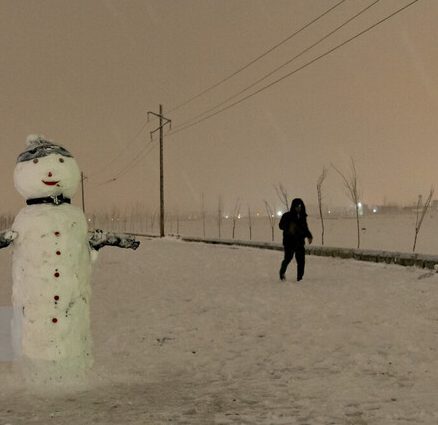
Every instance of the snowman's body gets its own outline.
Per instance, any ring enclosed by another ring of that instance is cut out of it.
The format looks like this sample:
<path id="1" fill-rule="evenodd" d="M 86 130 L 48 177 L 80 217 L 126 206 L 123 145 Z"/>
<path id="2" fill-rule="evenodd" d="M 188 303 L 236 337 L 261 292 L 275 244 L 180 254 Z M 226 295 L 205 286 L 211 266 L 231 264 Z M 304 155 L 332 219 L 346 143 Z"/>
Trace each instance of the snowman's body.
<path id="1" fill-rule="evenodd" d="M 86 220 L 81 210 L 68 204 L 57 205 L 43 204 L 27 206 L 20 211 L 15 220 L 12 228 L 18 235 L 14 241 L 13 262 L 13 303 L 14 309 L 13 328 L 14 346 L 23 359 L 34 362 L 58 364 L 62 374 L 63 365 L 76 370 L 86 366 L 91 362 L 89 310 L 91 264 Z"/>

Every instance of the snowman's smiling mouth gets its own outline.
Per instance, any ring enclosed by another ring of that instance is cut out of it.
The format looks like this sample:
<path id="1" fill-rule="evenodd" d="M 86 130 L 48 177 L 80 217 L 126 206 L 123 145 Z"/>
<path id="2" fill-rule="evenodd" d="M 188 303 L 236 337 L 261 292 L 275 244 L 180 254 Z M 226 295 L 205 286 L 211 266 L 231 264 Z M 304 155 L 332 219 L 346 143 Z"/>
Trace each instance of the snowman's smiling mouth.
<path id="1" fill-rule="evenodd" d="M 60 182 L 58 181 L 46 181 L 42 180 L 43 183 L 49 186 L 54 186 L 58 184 Z"/>

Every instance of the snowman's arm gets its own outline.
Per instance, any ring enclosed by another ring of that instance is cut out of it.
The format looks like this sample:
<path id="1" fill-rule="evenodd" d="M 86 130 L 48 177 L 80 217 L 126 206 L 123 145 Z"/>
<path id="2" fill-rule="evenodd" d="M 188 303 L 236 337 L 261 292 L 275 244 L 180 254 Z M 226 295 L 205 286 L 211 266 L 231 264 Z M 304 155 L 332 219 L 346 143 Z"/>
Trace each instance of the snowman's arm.
<path id="1" fill-rule="evenodd" d="M 97 251 L 98 250 L 105 246 L 114 246 L 118 247 L 123 248 L 137 249 L 140 243 L 139 241 L 136 241 L 134 236 L 126 234 L 119 234 L 108 232 L 104 232 L 101 230 L 96 230 L 93 232 L 89 232 L 89 243 L 91 248 Z"/>
<path id="2" fill-rule="evenodd" d="M 18 233 L 14 231 L 10 230 L 3 232 L 0 233 L 0 249 L 3 248 L 8 247 L 18 235 Z"/>

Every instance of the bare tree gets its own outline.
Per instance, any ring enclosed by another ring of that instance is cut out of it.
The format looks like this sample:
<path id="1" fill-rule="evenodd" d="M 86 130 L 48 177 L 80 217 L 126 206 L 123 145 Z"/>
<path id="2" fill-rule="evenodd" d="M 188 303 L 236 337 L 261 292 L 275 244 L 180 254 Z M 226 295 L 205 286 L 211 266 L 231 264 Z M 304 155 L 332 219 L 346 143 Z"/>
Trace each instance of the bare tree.
<path id="1" fill-rule="evenodd" d="M 347 175 L 332 164 L 333 167 L 336 171 L 341 177 L 343 181 L 346 190 L 346 194 L 353 203 L 355 207 L 355 211 L 357 230 L 357 248 L 361 247 L 360 246 L 360 231 L 359 208 L 359 202 L 360 198 L 358 186 L 358 177 L 356 168 L 355 163 L 353 158 L 351 158 L 350 170 L 350 174 Z"/>
<path id="2" fill-rule="evenodd" d="M 276 193 L 280 201 L 283 206 L 285 211 L 288 211 L 290 207 L 288 194 L 287 191 L 281 183 L 280 183 L 276 186 L 274 186 Z"/>
<path id="3" fill-rule="evenodd" d="M 170 213 L 166 210 L 164 216 L 164 218 L 165 230 L 166 228 L 168 232 L 170 227 L 170 233 L 173 233 L 173 223 L 172 218 L 173 218 Z M 170 222 L 170 226 L 169 225 Z"/>
<path id="4" fill-rule="evenodd" d="M 419 195 L 417 205 L 416 212 L 416 216 L 415 233 L 413 247 L 413 252 L 415 252 L 417 239 L 420 229 L 427 211 L 429 208 L 431 204 L 432 198 L 434 193 L 434 189 L 432 186 L 431 188 L 428 195 L 426 200 L 423 205 L 422 199 L 422 195 Z"/>
<path id="5" fill-rule="evenodd" d="M 235 230 L 237 221 L 240 217 L 240 203 L 239 199 L 237 199 L 233 210 L 232 217 L 232 239 L 236 238 L 235 237 Z"/>
<path id="6" fill-rule="evenodd" d="M 275 217 L 274 210 L 266 200 L 264 202 L 266 211 L 268 216 L 271 229 L 271 231 L 272 241 L 274 241 L 274 235 L 275 221 Z"/>
<path id="7" fill-rule="evenodd" d="M 177 208 L 174 217 L 176 228 L 176 235 L 179 236 L 180 234 L 180 216 L 179 211 Z M 173 231 L 173 220 L 172 222 L 172 233 Z"/>
<path id="8" fill-rule="evenodd" d="M 151 214 L 150 219 L 150 230 L 152 234 L 154 230 L 154 226 L 156 218 L 156 213 L 155 211 Z"/>
<path id="9" fill-rule="evenodd" d="M 223 201 L 222 196 L 219 196 L 218 201 L 217 219 L 218 227 L 218 236 L 220 240 L 221 238 L 221 228 L 223 212 Z"/>
<path id="10" fill-rule="evenodd" d="M 201 198 L 201 212 L 203 231 L 203 237 L 205 240 L 206 234 L 206 221 L 205 202 L 205 196 L 203 192 L 202 191 Z"/>
<path id="11" fill-rule="evenodd" d="M 318 204 L 321 223 L 321 244 L 324 245 L 324 234 L 325 232 L 323 215 L 322 206 L 322 186 L 327 176 L 328 171 L 327 170 L 324 166 L 322 172 L 317 181 L 317 186 Z"/>
<path id="12" fill-rule="evenodd" d="M 248 204 L 248 218 L 249 236 L 249 240 L 252 240 L 252 215 L 250 206 Z"/>

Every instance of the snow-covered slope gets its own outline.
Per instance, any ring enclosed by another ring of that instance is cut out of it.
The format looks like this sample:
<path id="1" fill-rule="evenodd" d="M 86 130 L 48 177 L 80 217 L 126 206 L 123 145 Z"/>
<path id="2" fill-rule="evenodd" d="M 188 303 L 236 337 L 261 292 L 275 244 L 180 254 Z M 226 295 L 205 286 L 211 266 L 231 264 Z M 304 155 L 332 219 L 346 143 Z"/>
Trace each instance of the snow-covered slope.
<path id="1" fill-rule="evenodd" d="M 302 285 L 294 281 L 295 264 L 291 264 L 285 283 L 280 283 L 277 275 L 282 254 L 276 251 L 187 243 L 175 240 L 145 240 L 135 253 L 108 248 L 102 251 L 93 273 L 91 311 L 95 364 L 88 386 L 78 391 L 32 392 L 21 387 L 11 362 L 0 362 L 0 424 L 20 425 L 25 424 L 136 424 L 141 425 L 183 424 L 320 425 L 337 424 L 376 425 L 437 424 L 438 340 L 438 274 L 412 268 L 308 256 L 306 273 Z M 0 267 L 3 276 L 0 288 L 0 306 L 10 306 L 10 253 L 3 249 L 0 253 Z"/>

